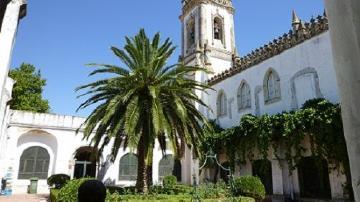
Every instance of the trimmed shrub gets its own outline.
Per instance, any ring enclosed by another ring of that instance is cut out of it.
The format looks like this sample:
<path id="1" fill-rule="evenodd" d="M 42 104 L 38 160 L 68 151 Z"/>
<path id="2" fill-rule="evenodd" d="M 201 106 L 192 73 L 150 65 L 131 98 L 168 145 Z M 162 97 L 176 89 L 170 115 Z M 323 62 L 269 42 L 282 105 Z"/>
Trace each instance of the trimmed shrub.
<path id="1" fill-rule="evenodd" d="M 265 188 L 260 179 L 260 178 L 252 176 L 242 176 L 240 177 L 236 177 L 234 180 L 234 189 L 236 190 L 232 190 L 234 195 L 237 196 L 246 196 L 254 198 L 257 200 L 261 200 L 265 198 Z"/>
<path id="2" fill-rule="evenodd" d="M 176 176 L 170 175 L 169 176 L 165 176 L 163 180 L 163 186 L 166 188 L 170 188 L 174 187 L 177 183 L 177 179 Z"/>
<path id="3" fill-rule="evenodd" d="M 70 176 L 69 176 L 65 174 L 57 174 L 50 176 L 47 180 L 47 184 L 51 187 L 53 187 L 57 189 L 61 189 L 69 180 L 70 182 Z"/>
<path id="4" fill-rule="evenodd" d="M 78 190 L 82 183 L 83 183 L 86 181 L 92 179 L 90 178 L 84 178 L 80 179 L 77 179 L 69 181 L 63 188 L 61 188 L 58 194 L 57 202 L 77 202 Z"/>

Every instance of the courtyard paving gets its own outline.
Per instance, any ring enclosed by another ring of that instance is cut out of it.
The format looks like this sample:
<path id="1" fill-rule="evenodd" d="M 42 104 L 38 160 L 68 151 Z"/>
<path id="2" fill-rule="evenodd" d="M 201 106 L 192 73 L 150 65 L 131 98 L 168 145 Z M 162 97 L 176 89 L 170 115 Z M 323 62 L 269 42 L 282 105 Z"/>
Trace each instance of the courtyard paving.
<path id="1" fill-rule="evenodd" d="M 4 196 L 0 196 L 0 202 L 46 202 L 50 201 L 48 195 L 31 195 L 28 194 L 24 195 L 15 195 L 8 197 Z"/>

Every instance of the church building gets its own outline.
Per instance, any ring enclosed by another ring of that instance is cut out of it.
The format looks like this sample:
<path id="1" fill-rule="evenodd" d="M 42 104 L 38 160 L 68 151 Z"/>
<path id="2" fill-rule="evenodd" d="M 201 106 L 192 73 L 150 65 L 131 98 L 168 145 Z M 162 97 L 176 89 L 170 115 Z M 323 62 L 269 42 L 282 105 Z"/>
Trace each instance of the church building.
<path id="1" fill-rule="evenodd" d="M 252 114 L 259 116 L 265 114 L 272 114 L 299 109 L 309 99 L 324 98 L 338 104 L 339 98 L 333 60 L 327 17 L 325 13 L 307 22 L 302 21 L 293 11 L 293 20 L 288 19 L 291 30 L 248 54 L 241 56 L 237 53 L 234 22 L 234 8 L 231 0 L 182 0 L 182 13 L 180 17 L 182 40 L 180 61 L 188 65 L 205 67 L 213 73 L 208 74 L 197 72 L 192 75 L 195 80 L 208 83 L 215 90 L 197 94 L 211 109 L 200 108 L 199 110 L 210 119 L 215 120 L 223 128 L 235 127 L 243 115 Z M 14 193 L 26 193 L 30 178 L 35 177 L 39 178 L 39 192 L 48 193 L 46 179 L 53 174 L 66 174 L 74 178 L 89 176 L 96 177 L 110 185 L 126 186 L 135 184 L 137 165 L 136 155 L 122 149 L 114 163 L 110 163 L 109 151 L 105 150 L 99 159 L 92 159 L 90 154 L 92 150 L 87 141 L 82 139 L 82 133 L 76 134 L 76 131 L 86 119 L 78 117 L 10 110 L 6 103 L 11 99 L 12 80 L 7 75 L 11 58 L 11 53 L 19 20 L 26 15 L 26 2 L 22 0 L 7 0 L 0 3 L 0 114 L 0 177 L 6 178 Z M 311 192 L 305 184 L 314 180 L 314 173 L 305 172 L 300 166 L 290 173 L 286 160 L 279 160 L 269 153 L 267 177 L 263 182 L 269 195 L 280 196 L 303 197 L 302 193 Z M 199 161 L 193 158 L 191 150 L 187 149 L 182 160 L 174 160 L 171 149 L 163 157 L 158 145 L 155 146 L 153 164 L 153 182 L 159 184 L 164 176 L 173 174 L 183 183 L 192 184 L 195 176 L 197 181 L 204 182 L 211 174 L 212 170 L 206 170 L 199 175 Z M 332 168 L 331 163 L 323 162 L 328 174 L 319 184 L 324 184 L 325 195 L 319 195 L 318 198 L 343 199 L 347 197 L 343 186 L 346 181 L 345 175 Z M 248 161 L 245 165 L 236 166 L 235 175 L 257 175 L 256 163 Z M 308 140 L 304 140 L 305 147 L 310 147 Z M 309 158 L 306 164 L 316 164 Z M 226 158 L 222 158 L 221 163 L 227 162 Z"/>

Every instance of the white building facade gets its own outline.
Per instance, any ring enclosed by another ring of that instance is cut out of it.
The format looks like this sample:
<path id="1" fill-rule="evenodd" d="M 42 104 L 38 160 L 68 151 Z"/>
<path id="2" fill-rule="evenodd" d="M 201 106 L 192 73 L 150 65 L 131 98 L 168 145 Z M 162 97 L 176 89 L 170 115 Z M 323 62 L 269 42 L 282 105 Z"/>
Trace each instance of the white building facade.
<path id="1" fill-rule="evenodd" d="M 180 19 L 182 27 L 182 51 L 181 60 L 190 65 L 202 66 L 212 71 L 214 74 L 194 73 L 193 78 L 202 82 L 207 82 L 216 90 L 198 94 L 213 110 L 199 109 L 210 119 L 214 119 L 224 128 L 236 126 L 242 116 L 250 113 L 255 115 L 272 114 L 299 109 L 305 101 L 315 98 L 325 98 L 335 103 L 339 102 L 339 98 L 335 75 L 329 34 L 326 16 L 320 16 L 308 23 L 302 22 L 294 13 L 292 30 L 269 44 L 255 50 L 245 57 L 239 57 L 236 50 L 234 26 L 234 10 L 231 0 L 183 0 L 183 7 Z M 137 161 L 131 151 L 120 151 L 114 163 L 110 163 L 108 154 L 111 152 L 106 148 L 99 159 L 94 160 L 90 154 L 93 150 L 88 146 L 88 142 L 82 139 L 81 130 L 77 135 L 76 131 L 84 121 L 83 118 L 50 114 L 40 114 L 9 110 L 6 104 L 11 97 L 12 80 L 0 74 L 1 96 L 0 112 L 2 116 L 0 140 L 0 177 L 7 177 L 14 193 L 25 193 L 31 177 L 39 177 L 39 192 L 48 192 L 46 178 L 53 174 L 66 174 L 72 177 L 93 176 L 111 185 L 127 186 L 135 184 Z M 179 161 L 173 160 L 170 149 L 167 158 L 163 157 L 157 144 L 154 151 L 153 168 L 153 181 L 158 184 L 164 175 L 173 174 L 177 175 L 179 181 L 190 184 L 193 182 L 193 175 L 198 176 L 198 161 L 193 159 L 191 150 L 187 150 L 183 159 Z M 271 165 L 271 195 L 284 195 L 299 196 L 302 191 L 297 170 L 290 176 L 286 163 L 278 160 L 269 153 L 269 161 Z M 13 0 L 8 3 L 2 26 L 10 32 L 0 31 L 0 57 L 6 56 L 6 62 L 0 61 L 1 72 L 7 72 L 18 20 L 13 17 L 18 16 L 25 2 Z M 346 180 L 343 174 L 329 170 L 328 178 L 332 199 L 343 199 L 345 195 L 343 185 Z M 252 162 L 236 167 L 236 175 L 253 175 Z"/>

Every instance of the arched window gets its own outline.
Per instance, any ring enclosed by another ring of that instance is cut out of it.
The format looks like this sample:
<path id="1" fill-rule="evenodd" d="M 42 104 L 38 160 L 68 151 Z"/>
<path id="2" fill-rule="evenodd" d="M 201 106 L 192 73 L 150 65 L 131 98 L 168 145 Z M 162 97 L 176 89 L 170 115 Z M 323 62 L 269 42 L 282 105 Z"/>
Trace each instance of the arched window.
<path id="1" fill-rule="evenodd" d="M 223 90 L 222 89 L 219 93 L 217 100 L 217 113 L 218 117 L 225 116 L 227 113 L 227 99 L 225 94 Z"/>
<path id="2" fill-rule="evenodd" d="M 33 177 L 36 177 L 40 179 L 47 179 L 48 175 L 50 157 L 49 154 L 45 148 L 39 147 L 35 146 L 37 147 L 31 147 L 25 150 L 22 154 L 20 158 L 20 162 L 19 169 L 18 179 L 29 179 Z"/>
<path id="3" fill-rule="evenodd" d="M 165 176 L 173 175 L 174 167 L 174 159 L 172 155 L 166 155 L 160 160 L 159 165 L 159 177 L 161 181 Z"/>
<path id="4" fill-rule="evenodd" d="M 223 23 L 221 18 L 219 17 L 215 17 L 214 20 L 213 25 L 214 39 L 218 40 L 223 41 Z"/>
<path id="5" fill-rule="evenodd" d="M 119 176 L 119 180 L 130 180 L 132 181 L 137 179 L 138 162 L 137 157 L 135 154 L 132 154 L 130 153 L 125 155 L 120 159 Z"/>
<path id="6" fill-rule="evenodd" d="M 247 109 L 247 108 L 251 108 L 251 94 L 249 85 L 245 82 L 242 82 L 240 85 L 240 86 L 237 93 L 237 98 L 238 110 Z"/>
<path id="7" fill-rule="evenodd" d="M 187 27 L 187 45 L 188 49 L 194 46 L 195 44 L 195 21 L 193 17 L 192 18 L 188 20 Z"/>
<path id="8" fill-rule="evenodd" d="M 278 75 L 274 70 L 271 70 L 267 72 L 267 73 L 264 80 L 264 91 L 265 103 L 267 103 L 277 101 L 281 98 L 280 83 L 280 79 Z"/>

